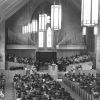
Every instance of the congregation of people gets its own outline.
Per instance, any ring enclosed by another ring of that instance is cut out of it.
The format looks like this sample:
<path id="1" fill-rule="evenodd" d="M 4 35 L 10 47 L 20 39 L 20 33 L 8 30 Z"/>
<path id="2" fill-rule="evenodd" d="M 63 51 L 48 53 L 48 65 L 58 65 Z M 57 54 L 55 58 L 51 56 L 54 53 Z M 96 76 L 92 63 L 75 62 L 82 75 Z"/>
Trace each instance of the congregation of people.
<path id="1" fill-rule="evenodd" d="M 75 73 L 71 74 L 73 73 L 67 73 L 64 75 L 65 81 L 66 84 L 67 80 L 68 80 L 73 83 L 74 83 L 80 88 L 82 88 L 80 89 L 87 91 L 85 92 L 94 96 L 94 98 L 98 98 L 100 95 L 100 78 L 98 78 L 92 74 L 88 73 L 88 75 L 84 74 L 86 73 L 80 74 L 80 73 L 76 75 Z"/>
<path id="2" fill-rule="evenodd" d="M 87 54 L 82 54 L 78 55 L 75 55 L 70 57 L 62 58 L 64 57 L 58 58 L 57 59 L 58 70 L 60 71 L 66 71 L 66 67 L 72 64 L 76 64 L 83 63 L 87 62 L 92 61 L 91 58 L 91 56 Z"/>
<path id="3" fill-rule="evenodd" d="M 40 70 L 40 67 L 45 65 L 46 66 L 48 67 L 49 65 L 56 64 L 58 67 L 58 71 L 68 72 L 67 71 L 68 66 L 73 65 L 77 65 L 77 69 L 83 67 L 79 64 L 82 64 L 88 62 L 93 62 L 93 61 L 92 57 L 88 54 L 84 54 L 76 55 L 64 58 L 65 57 L 57 58 L 54 62 L 51 58 L 51 61 L 47 62 L 41 62 L 36 60 L 36 62 L 33 58 L 23 57 L 19 57 L 14 54 L 10 54 L 7 56 L 7 60 L 10 62 L 19 63 L 33 66 L 34 64 L 34 68 L 37 70 L 35 72 L 32 68 L 32 70 L 31 74 L 27 74 L 26 72 L 26 75 L 22 76 L 19 74 L 15 74 L 14 79 L 13 78 L 16 93 L 16 97 L 17 99 L 26 100 L 45 100 L 56 100 L 60 99 L 61 100 L 74 100 L 71 96 L 69 92 L 64 89 L 66 88 L 62 88 L 59 82 L 55 81 L 49 74 L 41 74 L 35 73 Z M 73 83 L 77 84 L 79 88 L 85 91 L 91 95 L 93 95 L 95 97 L 99 97 L 100 93 L 100 86 L 96 84 L 98 84 L 100 83 L 99 80 L 97 82 L 97 78 L 92 74 L 85 75 L 85 73 L 78 74 L 72 73 L 74 72 L 73 70 L 71 74 L 70 71 L 64 75 L 64 78 L 68 80 Z"/>
<path id="4" fill-rule="evenodd" d="M 32 57 L 20 57 L 14 54 L 8 54 L 6 59 L 8 60 L 6 61 L 12 62 L 24 64 L 33 65 L 34 61 Z"/>
<path id="5" fill-rule="evenodd" d="M 58 70 L 61 71 L 66 71 L 67 66 L 71 65 L 72 64 L 76 64 L 83 63 L 87 62 L 92 61 L 92 57 L 88 54 L 84 54 L 76 55 L 64 58 L 65 57 L 57 58 L 55 62 L 51 59 L 51 61 L 47 62 L 41 62 L 36 60 L 36 62 L 33 58 L 29 57 L 30 58 L 26 57 L 19 57 L 14 54 L 8 54 L 7 59 L 7 61 L 11 62 L 15 62 L 23 64 L 34 65 L 35 65 L 37 70 L 38 70 L 42 67 L 40 66 L 44 66 L 43 65 L 48 67 L 48 65 L 54 63 L 58 65 Z"/>
<path id="6" fill-rule="evenodd" d="M 6 83 L 5 76 L 2 72 L 0 75 L 0 100 L 3 100 L 5 95 L 5 85 Z"/>
<path id="7" fill-rule="evenodd" d="M 39 74 L 36 73 L 32 74 L 27 74 L 23 76 L 22 76 L 19 74 L 15 74 L 14 79 L 13 77 L 14 83 L 16 94 L 16 98 L 19 99 L 20 97 L 20 100 L 74 100 L 71 96 L 69 92 L 64 89 L 66 88 L 62 88 L 59 82 L 58 82 L 54 80 L 53 79 L 49 74 Z"/>

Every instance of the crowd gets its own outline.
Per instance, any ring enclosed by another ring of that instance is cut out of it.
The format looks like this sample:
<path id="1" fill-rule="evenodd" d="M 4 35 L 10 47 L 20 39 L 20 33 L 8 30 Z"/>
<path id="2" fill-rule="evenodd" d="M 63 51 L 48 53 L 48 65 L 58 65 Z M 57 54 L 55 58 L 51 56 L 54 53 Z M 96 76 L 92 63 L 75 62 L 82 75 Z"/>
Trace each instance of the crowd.
<path id="1" fill-rule="evenodd" d="M 91 61 L 91 56 L 87 54 L 82 54 L 84 55 L 80 54 L 81 55 L 77 55 L 69 57 L 63 58 L 64 57 L 58 58 L 57 59 L 58 70 L 62 71 L 66 71 L 66 67 L 71 64 L 75 64 L 82 63 L 86 62 Z"/>
<path id="2" fill-rule="evenodd" d="M 0 76 L 0 100 L 3 100 L 5 91 L 5 77 L 3 73 L 1 73 Z"/>
<path id="3" fill-rule="evenodd" d="M 29 57 L 19 57 L 14 54 L 8 54 L 6 59 L 8 60 L 6 61 L 13 62 L 20 63 L 24 64 L 33 65 L 34 61 L 33 58 Z"/>
<path id="4" fill-rule="evenodd" d="M 70 93 L 69 93 L 63 88 L 61 86 L 59 82 L 53 80 L 49 74 L 41 74 L 33 73 L 35 74 L 30 74 L 22 76 L 19 74 L 15 74 L 14 79 L 13 78 L 14 82 L 16 91 L 16 98 L 21 98 L 21 100 L 59 100 L 57 99 L 62 100 L 75 100 L 71 97 Z"/>
<path id="5" fill-rule="evenodd" d="M 85 75 L 85 73 L 76 75 L 73 73 L 74 74 L 70 73 L 66 73 L 68 74 L 65 74 L 65 77 L 69 80 L 75 83 L 77 83 L 77 84 L 80 88 L 85 90 L 86 92 L 95 96 L 95 97 L 99 97 L 100 93 L 100 84 L 98 86 L 98 83 L 100 83 L 100 81 L 98 80 L 97 79 L 94 75 L 89 73 L 88 75 Z M 97 90 L 97 88 L 98 88 L 98 89 Z"/>
<path id="6" fill-rule="evenodd" d="M 51 61 L 50 62 L 46 62 L 34 61 L 34 59 L 30 57 L 19 57 L 14 54 L 8 54 L 7 59 L 7 61 L 11 62 L 15 62 L 23 64 L 33 65 L 37 66 L 36 67 L 38 71 L 40 67 L 43 66 L 47 66 L 47 68 L 49 64 L 56 63 L 58 66 L 58 70 L 61 71 L 66 71 L 66 67 L 72 64 L 77 64 L 87 62 L 92 61 L 92 57 L 90 55 L 86 54 L 82 54 L 69 57 L 63 58 L 64 57 L 58 58 L 57 58 L 55 62 L 51 59 Z"/>

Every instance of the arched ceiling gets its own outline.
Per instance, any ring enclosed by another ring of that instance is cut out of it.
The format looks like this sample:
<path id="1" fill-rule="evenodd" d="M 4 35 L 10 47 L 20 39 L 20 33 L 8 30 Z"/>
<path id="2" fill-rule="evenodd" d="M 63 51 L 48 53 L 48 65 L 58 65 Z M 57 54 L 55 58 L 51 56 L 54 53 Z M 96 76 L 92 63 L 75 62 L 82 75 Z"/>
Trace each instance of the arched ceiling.
<path id="1" fill-rule="evenodd" d="M 28 2 L 31 0 L 0 0 L 0 23 L 2 20 L 6 20 L 7 19 L 15 13 Z M 72 5 L 76 6 L 76 7 L 79 11 L 81 8 L 81 0 L 68 0 Z M 31 1 L 35 3 L 33 4 L 38 3 L 40 2 L 40 0 L 33 0 Z M 65 0 L 65 1 L 66 1 L 67 0 Z"/>
<path id="2" fill-rule="evenodd" d="M 0 0 L 0 21 L 5 20 L 11 16 L 22 7 L 30 0 Z"/>

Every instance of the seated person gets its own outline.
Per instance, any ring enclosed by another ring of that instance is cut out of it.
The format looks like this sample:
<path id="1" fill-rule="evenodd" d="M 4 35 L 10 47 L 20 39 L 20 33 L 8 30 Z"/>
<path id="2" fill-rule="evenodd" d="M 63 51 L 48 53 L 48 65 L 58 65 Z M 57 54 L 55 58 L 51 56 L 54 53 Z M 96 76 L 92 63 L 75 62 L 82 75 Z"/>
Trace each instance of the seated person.
<path id="1" fill-rule="evenodd" d="M 33 73 L 35 74 L 21 76 L 16 82 L 15 87 L 16 91 L 18 95 L 17 94 L 17 98 L 21 98 L 23 100 L 27 99 L 28 100 L 33 100 L 31 99 L 35 97 L 42 100 L 49 100 L 58 99 L 62 99 L 63 96 L 67 98 L 68 97 L 63 95 L 65 95 L 64 91 L 65 93 L 65 89 L 63 89 L 59 83 L 59 82 L 54 81 L 49 74 L 41 74 Z M 73 98 L 70 96 L 69 94 L 69 98 Z"/>
<path id="2" fill-rule="evenodd" d="M 0 99 L 3 99 L 4 97 L 4 92 L 3 94 L 2 90 L 0 90 Z"/>

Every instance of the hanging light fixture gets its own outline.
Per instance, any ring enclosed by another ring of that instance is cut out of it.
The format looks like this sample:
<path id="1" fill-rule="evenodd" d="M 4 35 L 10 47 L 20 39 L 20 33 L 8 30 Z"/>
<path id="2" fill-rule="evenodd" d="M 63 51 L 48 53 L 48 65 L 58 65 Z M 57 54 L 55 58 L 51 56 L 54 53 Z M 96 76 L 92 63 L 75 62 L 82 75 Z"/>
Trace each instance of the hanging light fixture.
<path id="1" fill-rule="evenodd" d="M 55 30 L 57 30 L 61 29 L 61 21 L 62 11 L 62 7 L 60 3 L 60 2 L 59 0 L 59 4 L 55 4 L 55 1 L 53 6 L 52 4 L 51 7 L 51 28 Z"/>
<path id="2" fill-rule="evenodd" d="M 81 13 L 81 25 L 84 26 L 93 26 L 98 24 L 98 0 L 82 0 L 82 4 Z"/>
<path id="3" fill-rule="evenodd" d="M 47 18 L 47 14 L 39 14 L 39 31 L 45 31 L 46 30 Z"/>
<path id="4" fill-rule="evenodd" d="M 50 27 L 48 27 L 47 32 L 47 47 L 52 47 L 52 32 Z"/>
<path id="5" fill-rule="evenodd" d="M 46 31 L 47 18 L 47 14 L 39 14 L 39 34 L 38 32 L 39 36 L 39 42 L 38 46 L 41 48 L 44 47 L 44 31 Z"/>

